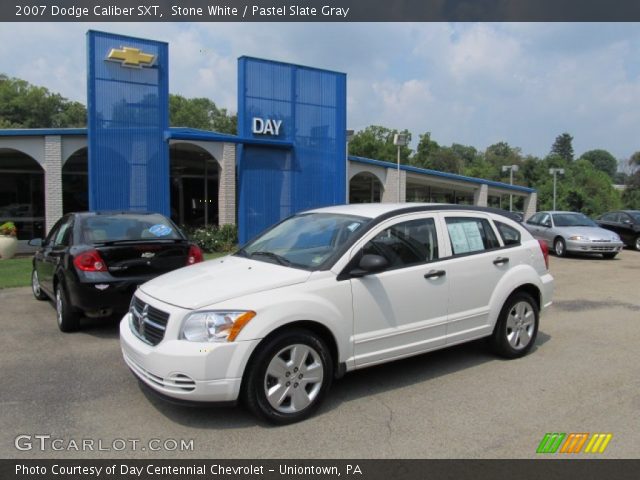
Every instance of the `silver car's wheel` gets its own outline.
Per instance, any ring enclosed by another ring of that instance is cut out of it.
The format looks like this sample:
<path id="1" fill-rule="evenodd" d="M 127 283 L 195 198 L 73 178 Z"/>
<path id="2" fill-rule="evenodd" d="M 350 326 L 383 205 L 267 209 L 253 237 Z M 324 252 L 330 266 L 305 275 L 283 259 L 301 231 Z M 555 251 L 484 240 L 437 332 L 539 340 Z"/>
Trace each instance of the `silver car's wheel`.
<path id="1" fill-rule="evenodd" d="M 302 411 L 314 402 L 320 392 L 324 376 L 324 368 L 319 354 L 312 347 L 302 344 L 296 344 L 286 347 L 279 351 L 272 359 L 267 368 L 264 380 L 264 391 L 269 404 L 277 411 L 283 413 L 296 413 Z"/>
<path id="2" fill-rule="evenodd" d="M 554 242 L 554 250 L 555 254 L 559 257 L 561 257 L 565 256 L 566 252 L 566 246 L 565 241 L 561 238 L 557 238 Z"/>
<path id="3" fill-rule="evenodd" d="M 507 322 L 506 334 L 508 342 L 514 349 L 519 350 L 525 348 L 531 341 L 535 327 L 535 314 L 532 306 L 526 301 L 520 301 L 512 307 L 507 316 Z"/>
<path id="4" fill-rule="evenodd" d="M 311 415 L 318 408 L 331 385 L 334 373 L 333 357 L 323 338 L 314 332 L 299 328 L 290 328 L 273 334 L 265 339 L 258 347 L 247 367 L 241 391 L 241 397 L 248 408 L 256 414 L 275 424 L 288 424 L 299 421 Z"/>
<path id="5" fill-rule="evenodd" d="M 46 294 L 42 291 L 37 271 L 36 272 L 35 267 L 32 272 L 31 280 L 32 290 L 34 297 L 38 300 L 44 300 L 47 298 Z"/>

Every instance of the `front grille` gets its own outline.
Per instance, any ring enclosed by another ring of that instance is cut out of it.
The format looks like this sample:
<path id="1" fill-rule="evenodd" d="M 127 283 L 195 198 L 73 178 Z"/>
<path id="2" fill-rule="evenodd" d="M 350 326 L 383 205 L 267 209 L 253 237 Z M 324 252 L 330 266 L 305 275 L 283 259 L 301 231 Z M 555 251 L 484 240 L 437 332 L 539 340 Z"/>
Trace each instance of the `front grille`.
<path id="1" fill-rule="evenodd" d="M 146 303 L 134 296 L 130 311 L 132 315 L 132 319 L 131 328 L 134 334 L 146 342 L 154 346 L 160 343 L 164 337 L 166 327 L 169 317 L 169 313 L 160 310 Z"/>

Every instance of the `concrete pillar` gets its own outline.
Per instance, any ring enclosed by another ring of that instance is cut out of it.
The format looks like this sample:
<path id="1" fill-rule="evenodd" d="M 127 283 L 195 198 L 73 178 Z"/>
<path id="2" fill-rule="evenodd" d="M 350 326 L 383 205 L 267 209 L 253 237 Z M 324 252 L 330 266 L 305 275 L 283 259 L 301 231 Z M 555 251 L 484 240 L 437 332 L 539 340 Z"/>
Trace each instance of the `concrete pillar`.
<path id="1" fill-rule="evenodd" d="M 537 192 L 532 192 L 525 198 L 524 205 L 523 210 L 524 208 L 524 219 L 525 221 L 536 213 L 537 209 Z"/>
<path id="2" fill-rule="evenodd" d="M 479 206 L 486 207 L 488 204 L 488 185 L 482 184 L 479 188 L 475 190 L 474 195 L 474 205 Z"/>
<path id="3" fill-rule="evenodd" d="M 398 201 L 397 192 L 397 169 L 388 168 L 386 174 L 386 180 L 384 184 L 384 190 L 382 196 L 381 203 L 395 203 Z M 400 202 L 406 202 L 406 171 L 400 169 Z"/>
<path id="4" fill-rule="evenodd" d="M 232 143 L 224 143 L 222 159 L 220 163 L 219 188 L 218 194 L 219 212 L 219 225 L 230 224 L 236 224 L 236 145 Z"/>
<path id="5" fill-rule="evenodd" d="M 55 223 L 63 214 L 62 179 L 62 145 L 61 136 L 45 136 L 44 152 L 45 188 L 45 234 L 48 233 Z"/>

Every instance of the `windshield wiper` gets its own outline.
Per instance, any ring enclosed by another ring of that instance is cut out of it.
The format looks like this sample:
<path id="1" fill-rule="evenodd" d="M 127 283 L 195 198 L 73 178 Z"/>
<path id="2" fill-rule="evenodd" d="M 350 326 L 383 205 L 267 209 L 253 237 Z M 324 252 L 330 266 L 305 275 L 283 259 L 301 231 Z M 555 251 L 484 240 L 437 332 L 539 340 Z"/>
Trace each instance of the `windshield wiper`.
<path id="1" fill-rule="evenodd" d="M 264 256 L 275 260 L 281 265 L 286 266 L 290 266 L 292 262 L 282 256 L 272 252 L 266 251 L 257 251 L 252 253 L 248 256 L 252 257 L 257 256 Z"/>

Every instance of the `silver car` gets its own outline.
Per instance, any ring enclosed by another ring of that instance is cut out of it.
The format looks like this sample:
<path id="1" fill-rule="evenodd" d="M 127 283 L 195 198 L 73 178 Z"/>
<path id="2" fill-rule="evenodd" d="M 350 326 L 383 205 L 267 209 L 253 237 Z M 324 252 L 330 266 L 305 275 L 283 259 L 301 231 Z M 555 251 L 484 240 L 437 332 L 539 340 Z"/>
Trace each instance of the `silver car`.
<path id="1" fill-rule="evenodd" d="M 599 227 L 593 220 L 581 213 L 562 211 L 543 211 L 537 213 L 526 221 L 525 226 L 535 238 L 544 241 L 557 256 L 564 256 L 568 253 L 600 253 L 604 258 L 613 259 L 624 246 L 618 234 Z"/>

